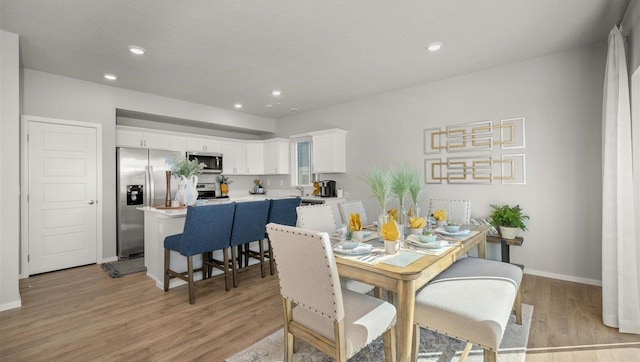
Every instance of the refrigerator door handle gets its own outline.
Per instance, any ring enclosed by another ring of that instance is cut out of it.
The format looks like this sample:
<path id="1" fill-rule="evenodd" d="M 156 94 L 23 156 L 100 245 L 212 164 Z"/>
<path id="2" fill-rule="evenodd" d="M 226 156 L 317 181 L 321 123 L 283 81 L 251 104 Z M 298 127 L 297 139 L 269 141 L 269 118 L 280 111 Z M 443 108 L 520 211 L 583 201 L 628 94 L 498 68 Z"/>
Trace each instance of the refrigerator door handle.
<path id="1" fill-rule="evenodd" d="M 154 171 L 153 170 L 153 166 L 148 166 L 148 175 L 150 183 L 150 187 L 149 202 L 149 206 L 155 206 L 153 205 L 155 194 L 155 184 L 153 175 Z"/>
<path id="2" fill-rule="evenodd" d="M 150 200 L 149 196 L 153 194 L 149 193 L 151 192 L 150 179 L 149 166 L 145 166 L 145 189 L 146 189 L 143 194 L 144 200 L 144 205 L 147 206 L 151 206 L 149 200 Z"/>

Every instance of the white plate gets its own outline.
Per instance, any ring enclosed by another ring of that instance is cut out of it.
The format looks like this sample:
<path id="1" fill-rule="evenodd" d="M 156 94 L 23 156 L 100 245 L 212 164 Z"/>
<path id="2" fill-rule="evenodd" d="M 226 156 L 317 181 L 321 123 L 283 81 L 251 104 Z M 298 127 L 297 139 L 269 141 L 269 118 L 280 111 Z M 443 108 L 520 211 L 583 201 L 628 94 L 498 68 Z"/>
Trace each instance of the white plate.
<path id="1" fill-rule="evenodd" d="M 416 242 L 410 239 L 405 240 L 410 244 L 417 247 L 421 248 L 432 249 L 438 249 L 445 246 L 448 246 L 449 244 L 448 242 L 440 240 L 430 243 Z"/>
<path id="2" fill-rule="evenodd" d="M 457 232 L 452 233 L 448 232 L 442 228 L 436 228 L 434 231 L 440 234 L 448 236 L 461 236 L 469 234 L 472 231 L 468 229 L 460 230 Z"/>
<path id="3" fill-rule="evenodd" d="M 360 243 L 356 248 L 350 249 L 345 249 L 340 245 L 339 244 L 333 247 L 334 252 L 341 254 L 348 255 L 360 255 L 370 253 L 373 247 L 371 244 Z"/>

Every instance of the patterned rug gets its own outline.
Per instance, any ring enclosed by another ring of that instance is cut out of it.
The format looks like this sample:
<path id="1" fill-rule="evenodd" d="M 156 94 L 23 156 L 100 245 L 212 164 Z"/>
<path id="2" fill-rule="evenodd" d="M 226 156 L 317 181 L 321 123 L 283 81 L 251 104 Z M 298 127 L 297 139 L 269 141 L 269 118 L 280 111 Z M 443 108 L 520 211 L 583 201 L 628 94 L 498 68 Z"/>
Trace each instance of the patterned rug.
<path id="1" fill-rule="evenodd" d="M 528 341 L 533 309 L 531 305 L 523 304 L 522 308 L 523 316 L 523 325 L 515 325 L 515 315 L 511 316 L 498 353 L 498 361 L 509 362 L 524 361 L 526 357 L 526 349 Z M 417 361 L 426 362 L 439 362 L 458 361 L 466 343 L 432 331 L 421 329 L 420 349 Z M 283 361 L 283 330 L 281 329 L 224 361 L 228 362 L 270 362 Z M 381 336 L 355 355 L 348 361 L 384 361 L 384 346 Z M 329 362 L 334 360 L 304 342 L 300 340 L 298 352 L 294 356 L 294 362 Z M 475 344 L 466 361 L 483 361 L 483 350 Z"/>
<path id="2" fill-rule="evenodd" d="M 102 264 L 102 268 L 108 273 L 110 277 L 115 278 L 119 278 L 125 275 L 134 273 L 139 272 L 146 271 L 146 268 L 144 264 L 144 257 L 139 257 L 141 258 L 125 259 L 114 262 Z"/>

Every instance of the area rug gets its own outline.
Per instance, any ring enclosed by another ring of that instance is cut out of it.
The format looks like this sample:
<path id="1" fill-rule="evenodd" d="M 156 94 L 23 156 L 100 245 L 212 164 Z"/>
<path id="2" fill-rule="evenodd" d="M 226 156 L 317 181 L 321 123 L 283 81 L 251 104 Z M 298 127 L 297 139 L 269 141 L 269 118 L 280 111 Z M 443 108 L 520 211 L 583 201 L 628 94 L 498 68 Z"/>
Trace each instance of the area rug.
<path id="1" fill-rule="evenodd" d="M 515 315 L 511 316 L 498 353 L 498 361 L 505 362 L 519 362 L 525 360 L 533 309 L 531 305 L 523 304 L 522 308 L 523 316 L 523 325 L 515 325 Z M 458 361 L 466 343 L 432 331 L 421 329 L 420 349 L 417 361 L 426 362 L 439 362 Z M 224 361 L 229 362 L 255 362 L 259 361 L 270 362 L 283 361 L 283 330 L 281 329 Z M 384 361 L 384 347 L 382 337 L 380 337 L 348 360 L 351 361 Z M 298 352 L 294 354 L 294 362 L 329 362 L 334 360 L 300 340 Z M 475 345 L 465 361 L 483 361 L 483 350 Z"/>
<path id="2" fill-rule="evenodd" d="M 125 259 L 119 261 L 108 263 L 102 264 L 102 268 L 113 278 L 119 278 L 125 275 L 139 272 L 146 271 L 146 268 L 144 264 L 144 259 L 142 256 L 141 258 Z"/>

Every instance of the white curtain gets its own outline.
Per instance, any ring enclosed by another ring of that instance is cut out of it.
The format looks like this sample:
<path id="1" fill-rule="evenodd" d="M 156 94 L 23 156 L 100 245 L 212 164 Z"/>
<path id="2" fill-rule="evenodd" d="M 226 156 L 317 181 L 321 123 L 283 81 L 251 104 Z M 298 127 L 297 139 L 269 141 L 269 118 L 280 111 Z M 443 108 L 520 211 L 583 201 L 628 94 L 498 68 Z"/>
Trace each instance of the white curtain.
<path id="1" fill-rule="evenodd" d="M 636 229 L 636 215 L 634 204 L 634 188 L 630 107 L 629 86 L 623 38 L 620 30 L 616 25 L 610 32 L 605 76 L 603 110 L 603 203 L 602 226 L 602 269 L 603 323 L 609 326 L 619 328 L 619 332 L 640 334 L 640 239 L 640 228 Z"/>

